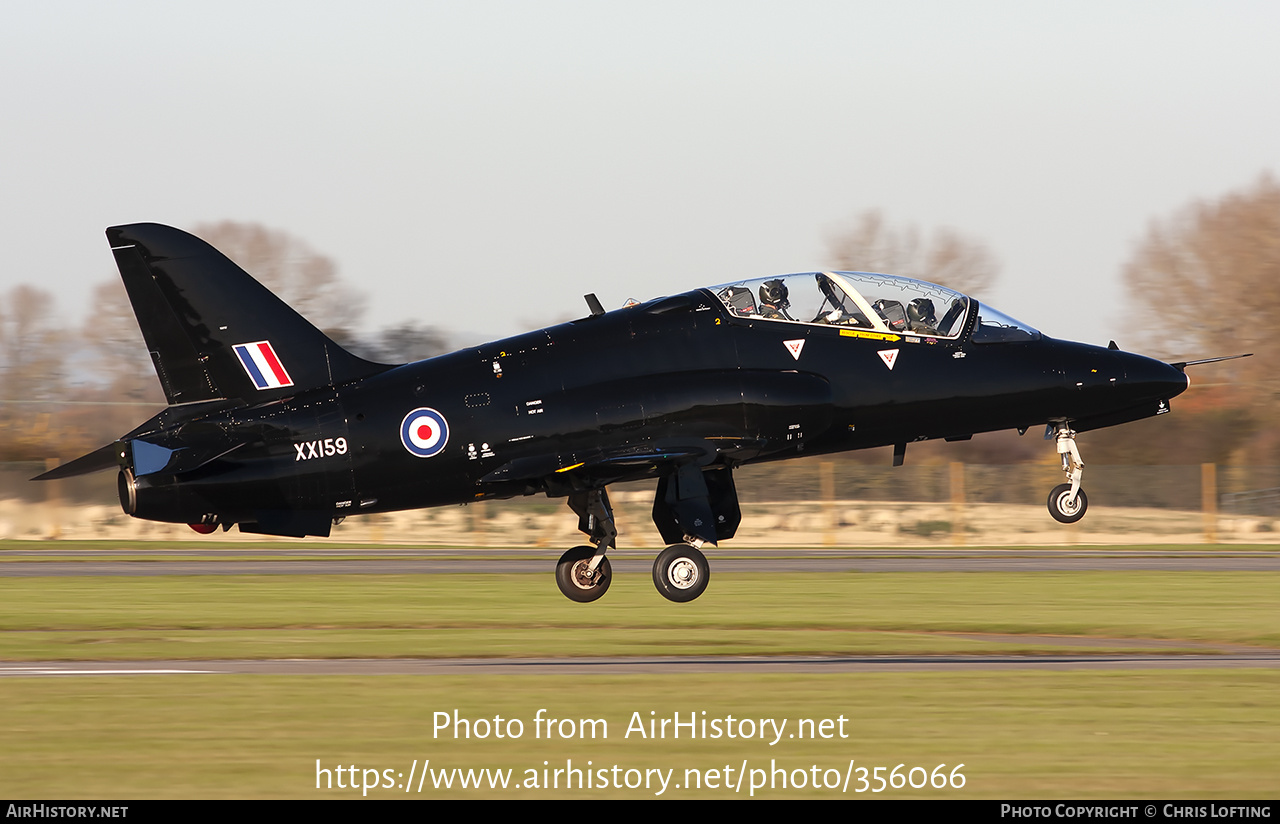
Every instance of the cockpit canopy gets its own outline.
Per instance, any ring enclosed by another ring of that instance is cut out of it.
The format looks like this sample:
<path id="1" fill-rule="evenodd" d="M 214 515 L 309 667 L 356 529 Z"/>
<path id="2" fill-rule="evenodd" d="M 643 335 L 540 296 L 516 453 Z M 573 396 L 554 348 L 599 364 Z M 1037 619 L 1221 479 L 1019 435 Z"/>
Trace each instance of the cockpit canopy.
<path id="1" fill-rule="evenodd" d="M 980 305 L 959 292 L 938 285 L 899 276 L 849 272 L 812 272 L 744 280 L 711 288 L 733 315 L 747 318 L 811 324 L 833 325 L 882 333 L 917 335 L 948 339 L 956 338 L 963 332 L 969 307 Z M 972 340 L 977 343 L 1035 340 L 1041 336 L 1036 330 L 982 305 Z"/>

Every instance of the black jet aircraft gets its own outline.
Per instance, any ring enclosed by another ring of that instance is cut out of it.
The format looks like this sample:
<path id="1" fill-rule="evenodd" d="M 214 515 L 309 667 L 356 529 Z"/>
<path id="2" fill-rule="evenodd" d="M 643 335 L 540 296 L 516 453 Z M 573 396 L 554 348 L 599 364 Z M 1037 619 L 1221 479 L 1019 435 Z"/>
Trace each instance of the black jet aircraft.
<path id="1" fill-rule="evenodd" d="M 594 295 L 586 296 L 590 314 L 578 320 L 414 363 L 395 365 L 370 362 L 347 352 L 214 248 L 192 235 L 159 224 L 110 227 L 107 236 L 169 406 L 115 442 L 40 476 L 48 480 L 116 467 L 120 505 L 137 518 L 281 536 L 325 536 L 347 516 L 539 494 L 566 498 L 590 544 L 565 551 L 556 568 L 556 582 L 568 598 L 585 603 L 603 596 L 613 578 L 606 552 L 618 537 L 606 489 L 612 482 L 657 479 L 652 518 L 667 547 L 652 566 L 655 586 L 670 601 L 692 601 L 706 589 L 710 570 L 701 548 L 733 537 L 741 519 L 732 470 L 743 464 L 891 445 L 898 466 L 910 441 L 964 440 L 979 432 L 1047 426 L 1067 478 L 1049 494 L 1048 509 L 1059 522 L 1076 522 L 1086 511 L 1076 433 L 1167 413 L 1170 399 L 1187 389 L 1186 363 L 1169 364 L 1124 351 L 1053 339 L 965 295 L 935 284 L 877 273 L 817 272 L 744 280 L 659 298 L 606 313 Z"/>

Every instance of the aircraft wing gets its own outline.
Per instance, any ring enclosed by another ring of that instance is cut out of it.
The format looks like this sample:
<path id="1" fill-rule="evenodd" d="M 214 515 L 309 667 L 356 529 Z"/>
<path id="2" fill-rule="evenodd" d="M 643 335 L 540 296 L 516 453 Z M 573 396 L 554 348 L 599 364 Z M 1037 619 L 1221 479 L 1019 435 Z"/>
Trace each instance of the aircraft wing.
<path id="1" fill-rule="evenodd" d="M 575 486 L 599 486 L 616 481 L 655 476 L 676 465 L 706 466 L 724 458 L 738 463 L 758 457 L 766 449 L 783 449 L 792 427 L 802 422 L 811 431 L 825 430 L 832 414 L 832 389 L 823 376 L 792 371 L 752 370 L 699 370 L 594 385 L 543 397 L 544 408 L 595 409 L 593 437 L 584 440 L 566 439 L 510 461 L 479 479 L 482 485 L 536 480 L 557 487 L 560 480 Z M 666 427 L 672 435 L 643 437 Z M 617 404 L 605 405 L 601 398 L 615 399 Z"/>
<path id="2" fill-rule="evenodd" d="M 737 437 L 697 438 L 649 442 L 612 447 L 525 456 L 509 462 L 481 478 L 481 485 L 526 480 L 548 480 L 571 473 L 577 477 L 598 477 L 602 480 L 641 473 L 664 466 L 688 463 L 701 466 L 710 463 L 720 456 L 757 452 L 764 443 L 753 439 Z"/>

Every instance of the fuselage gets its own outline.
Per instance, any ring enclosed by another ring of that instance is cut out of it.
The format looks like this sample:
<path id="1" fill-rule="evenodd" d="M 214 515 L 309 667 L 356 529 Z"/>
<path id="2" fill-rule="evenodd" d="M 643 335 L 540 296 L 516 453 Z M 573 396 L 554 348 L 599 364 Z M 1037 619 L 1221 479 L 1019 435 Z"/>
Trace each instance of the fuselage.
<path id="1" fill-rule="evenodd" d="M 1117 350 L 1032 336 L 982 343 L 972 334 L 979 306 L 973 301 L 960 331 L 949 338 L 736 315 L 710 290 L 696 290 L 401 366 L 350 383 L 311 389 L 265 404 L 227 409 L 181 425 L 181 437 L 219 436 L 240 446 L 182 477 L 161 472 L 137 478 L 133 514 L 176 522 L 269 522 L 275 513 L 307 526 L 352 515 L 539 493 L 566 494 L 579 475 L 592 485 L 655 476 L 654 462 L 627 456 L 700 447 L 717 451 L 702 463 L 734 465 L 1064 422 L 1082 430 L 1158 414 L 1188 385 L 1184 373 L 1162 362 Z"/>

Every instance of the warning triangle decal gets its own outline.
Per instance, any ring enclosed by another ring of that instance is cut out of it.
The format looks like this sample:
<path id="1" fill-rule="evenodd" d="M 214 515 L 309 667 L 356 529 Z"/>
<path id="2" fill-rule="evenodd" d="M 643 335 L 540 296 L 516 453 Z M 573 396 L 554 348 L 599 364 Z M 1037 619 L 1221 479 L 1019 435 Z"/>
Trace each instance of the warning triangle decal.
<path id="1" fill-rule="evenodd" d="M 890 350 L 880 350 L 878 353 L 890 371 L 894 368 L 899 351 L 898 349 L 894 349 Z"/>
<path id="2" fill-rule="evenodd" d="M 784 341 L 784 344 L 795 360 L 798 360 L 805 342 L 805 338 L 796 340 Z"/>

